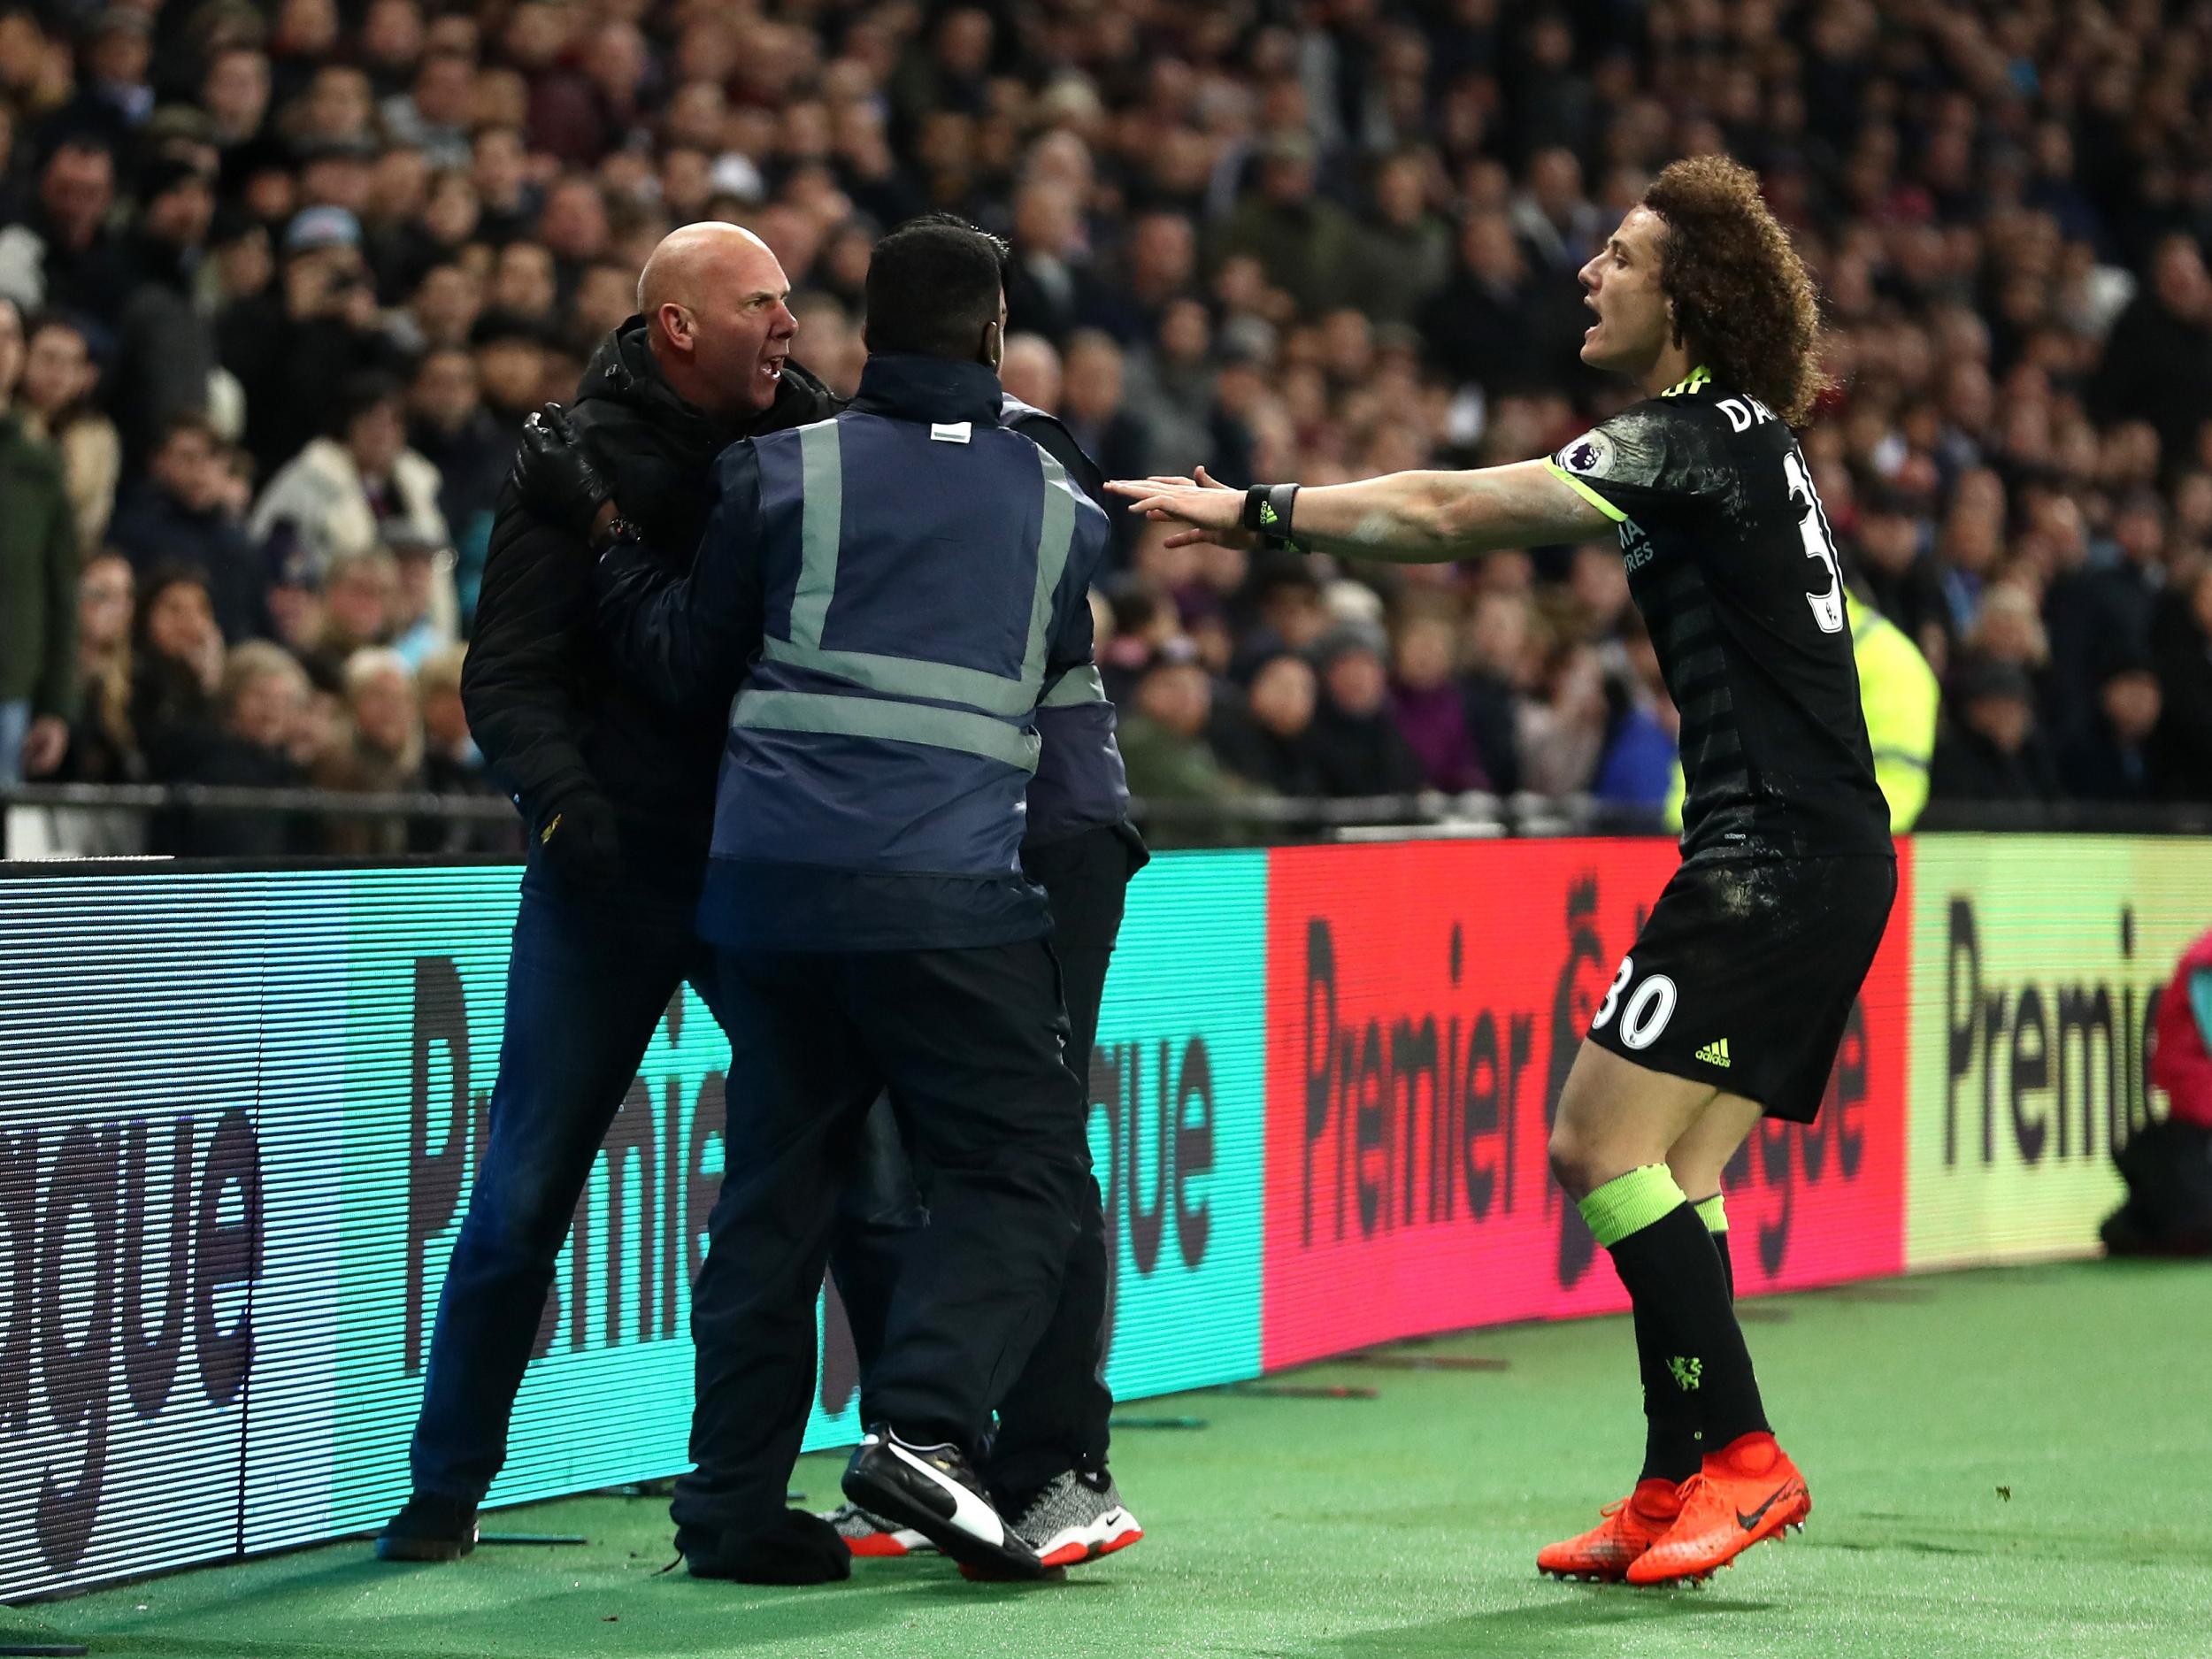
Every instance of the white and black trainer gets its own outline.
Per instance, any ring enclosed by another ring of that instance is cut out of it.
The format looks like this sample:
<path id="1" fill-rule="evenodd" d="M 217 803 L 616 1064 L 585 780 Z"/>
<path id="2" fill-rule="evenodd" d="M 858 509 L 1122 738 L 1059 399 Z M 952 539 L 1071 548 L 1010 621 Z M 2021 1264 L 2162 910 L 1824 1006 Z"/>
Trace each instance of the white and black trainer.
<path id="1" fill-rule="evenodd" d="M 894 1558 L 938 1553 L 936 1547 L 920 1532 L 901 1526 L 854 1503 L 847 1502 L 820 1516 L 841 1538 L 854 1556 L 864 1558 Z"/>
<path id="2" fill-rule="evenodd" d="M 1036 1578 L 1046 1571 L 1033 1549 L 995 1509 L 964 1454 L 950 1444 L 917 1446 L 883 1427 L 869 1432 L 854 1453 L 841 1482 L 849 1502 L 900 1528 L 918 1532 L 957 1562 L 1008 1576 Z"/>
<path id="3" fill-rule="evenodd" d="M 1048 1569 L 1073 1565 L 1100 1558 L 1141 1541 L 1144 1535 L 1141 1525 L 1123 1503 L 1110 1472 L 1068 1470 L 1055 1477 L 1025 1508 L 1014 1526 Z"/>

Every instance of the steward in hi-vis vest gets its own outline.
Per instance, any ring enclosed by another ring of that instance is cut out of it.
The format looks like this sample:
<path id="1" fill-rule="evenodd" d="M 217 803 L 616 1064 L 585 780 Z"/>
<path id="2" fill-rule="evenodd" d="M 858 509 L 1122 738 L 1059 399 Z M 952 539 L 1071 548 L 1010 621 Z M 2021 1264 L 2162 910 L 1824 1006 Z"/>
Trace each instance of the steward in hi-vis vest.
<path id="1" fill-rule="evenodd" d="M 867 1107 L 887 1087 L 926 1187 L 931 1224 L 913 1236 L 861 1406 L 869 1432 L 844 1479 L 847 1497 L 975 1565 L 1030 1577 L 1044 1571 L 1036 1553 L 998 1514 L 975 1471 L 993 1416 L 1050 1317 L 1091 1183 L 1083 1086 L 1064 1054 L 1068 1033 L 1044 896 L 1020 865 L 1027 794 L 1051 710 L 1106 709 L 1092 657 L 1088 585 L 1109 545 L 1107 518 L 1043 449 L 1002 425 L 1002 243 L 956 221 L 923 220 L 879 244 L 868 275 L 868 364 L 853 405 L 834 419 L 734 445 L 717 462 L 717 503 L 685 581 L 603 520 L 602 624 L 618 664 L 672 709 L 727 703 L 728 727 L 698 929 L 713 945 L 733 1057 L 725 1182 L 692 1297 L 699 1381 L 688 1473 L 672 1507 L 693 1572 L 759 1579 L 819 1576 L 815 1518 L 783 1508 L 813 1381 L 816 1298 Z M 527 436 L 520 468 L 559 472 L 566 449 L 557 421 Z"/>

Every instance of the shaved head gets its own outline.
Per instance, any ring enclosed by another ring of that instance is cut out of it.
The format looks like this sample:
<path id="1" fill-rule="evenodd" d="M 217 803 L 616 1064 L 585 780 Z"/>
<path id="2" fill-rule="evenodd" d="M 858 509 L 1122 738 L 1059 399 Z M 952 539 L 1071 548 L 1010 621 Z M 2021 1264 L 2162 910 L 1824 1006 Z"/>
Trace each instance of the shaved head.
<path id="1" fill-rule="evenodd" d="M 789 281 L 768 245 L 749 230 L 711 220 L 682 227 L 664 238 L 648 259 L 638 280 L 638 307 L 649 323 L 651 349 L 672 386 L 687 402 L 717 415 L 735 419 L 764 411 L 772 403 L 797 323 L 788 308 Z"/>
<path id="2" fill-rule="evenodd" d="M 782 287 L 784 275 L 766 243 L 749 229 L 722 221 L 704 221 L 680 227 L 663 239 L 649 256 L 638 279 L 638 309 L 650 319 L 663 303 L 672 303 L 695 307 L 700 295 L 710 286 L 740 285 L 749 281 Z"/>

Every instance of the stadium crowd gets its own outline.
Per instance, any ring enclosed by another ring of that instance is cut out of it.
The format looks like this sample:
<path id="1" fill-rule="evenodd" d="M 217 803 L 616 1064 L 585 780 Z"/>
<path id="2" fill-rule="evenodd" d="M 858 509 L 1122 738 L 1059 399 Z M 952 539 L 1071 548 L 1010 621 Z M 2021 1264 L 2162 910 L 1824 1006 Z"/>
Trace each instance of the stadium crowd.
<path id="1" fill-rule="evenodd" d="M 1578 269 L 1667 158 L 1724 150 L 1755 165 L 1823 284 L 1836 382 L 1803 444 L 1857 596 L 1910 637 L 1944 687 L 1931 776 L 1938 802 L 2212 800 L 2212 8 L 2139 0 L 1227 0 L 1198 7 L 1153 0 L 270 0 L 0 1 L 0 776 L 485 791 L 457 687 L 495 499 L 526 412 L 571 395 L 596 342 L 631 311 L 641 257 L 672 225 L 722 217 L 764 237 L 794 284 L 799 360 L 848 393 L 864 357 L 857 303 L 872 241 L 917 211 L 951 210 L 1010 237 L 1008 388 L 1060 416 L 1110 477 L 1166 472 L 1312 482 L 1546 454 L 1624 398 L 1580 366 Z M 1165 532 L 1123 519 L 1098 635 L 1135 794 L 1237 807 L 1256 797 L 1523 791 L 1659 807 L 1672 787 L 1674 719 L 1610 543 L 1392 571 L 1164 547 Z M 394 851 L 411 843 L 403 822 L 275 820 L 201 831 L 227 850 Z"/>

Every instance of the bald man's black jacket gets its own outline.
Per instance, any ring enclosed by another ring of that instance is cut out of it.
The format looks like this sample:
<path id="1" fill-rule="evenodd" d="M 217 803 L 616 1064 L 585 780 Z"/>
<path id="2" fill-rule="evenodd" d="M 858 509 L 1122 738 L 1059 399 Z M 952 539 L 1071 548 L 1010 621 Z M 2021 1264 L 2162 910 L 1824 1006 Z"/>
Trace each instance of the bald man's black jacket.
<path id="1" fill-rule="evenodd" d="M 585 791 L 603 795 L 619 817 L 626 864 L 637 878 L 695 887 L 705 856 L 724 725 L 718 713 L 691 723 L 676 721 L 614 677 L 595 630 L 590 555 L 578 537 L 532 515 L 506 487 L 502 491 L 462 687 L 472 732 L 490 768 L 534 827 Z M 676 395 L 649 352 L 645 319 L 634 316 L 603 341 L 582 378 L 573 406 L 575 421 L 625 515 L 641 526 L 647 547 L 664 550 L 686 571 L 712 502 L 713 457 L 734 440 L 827 419 L 841 403 L 796 362 L 787 363 L 773 406 L 751 423 L 718 422 Z"/>

